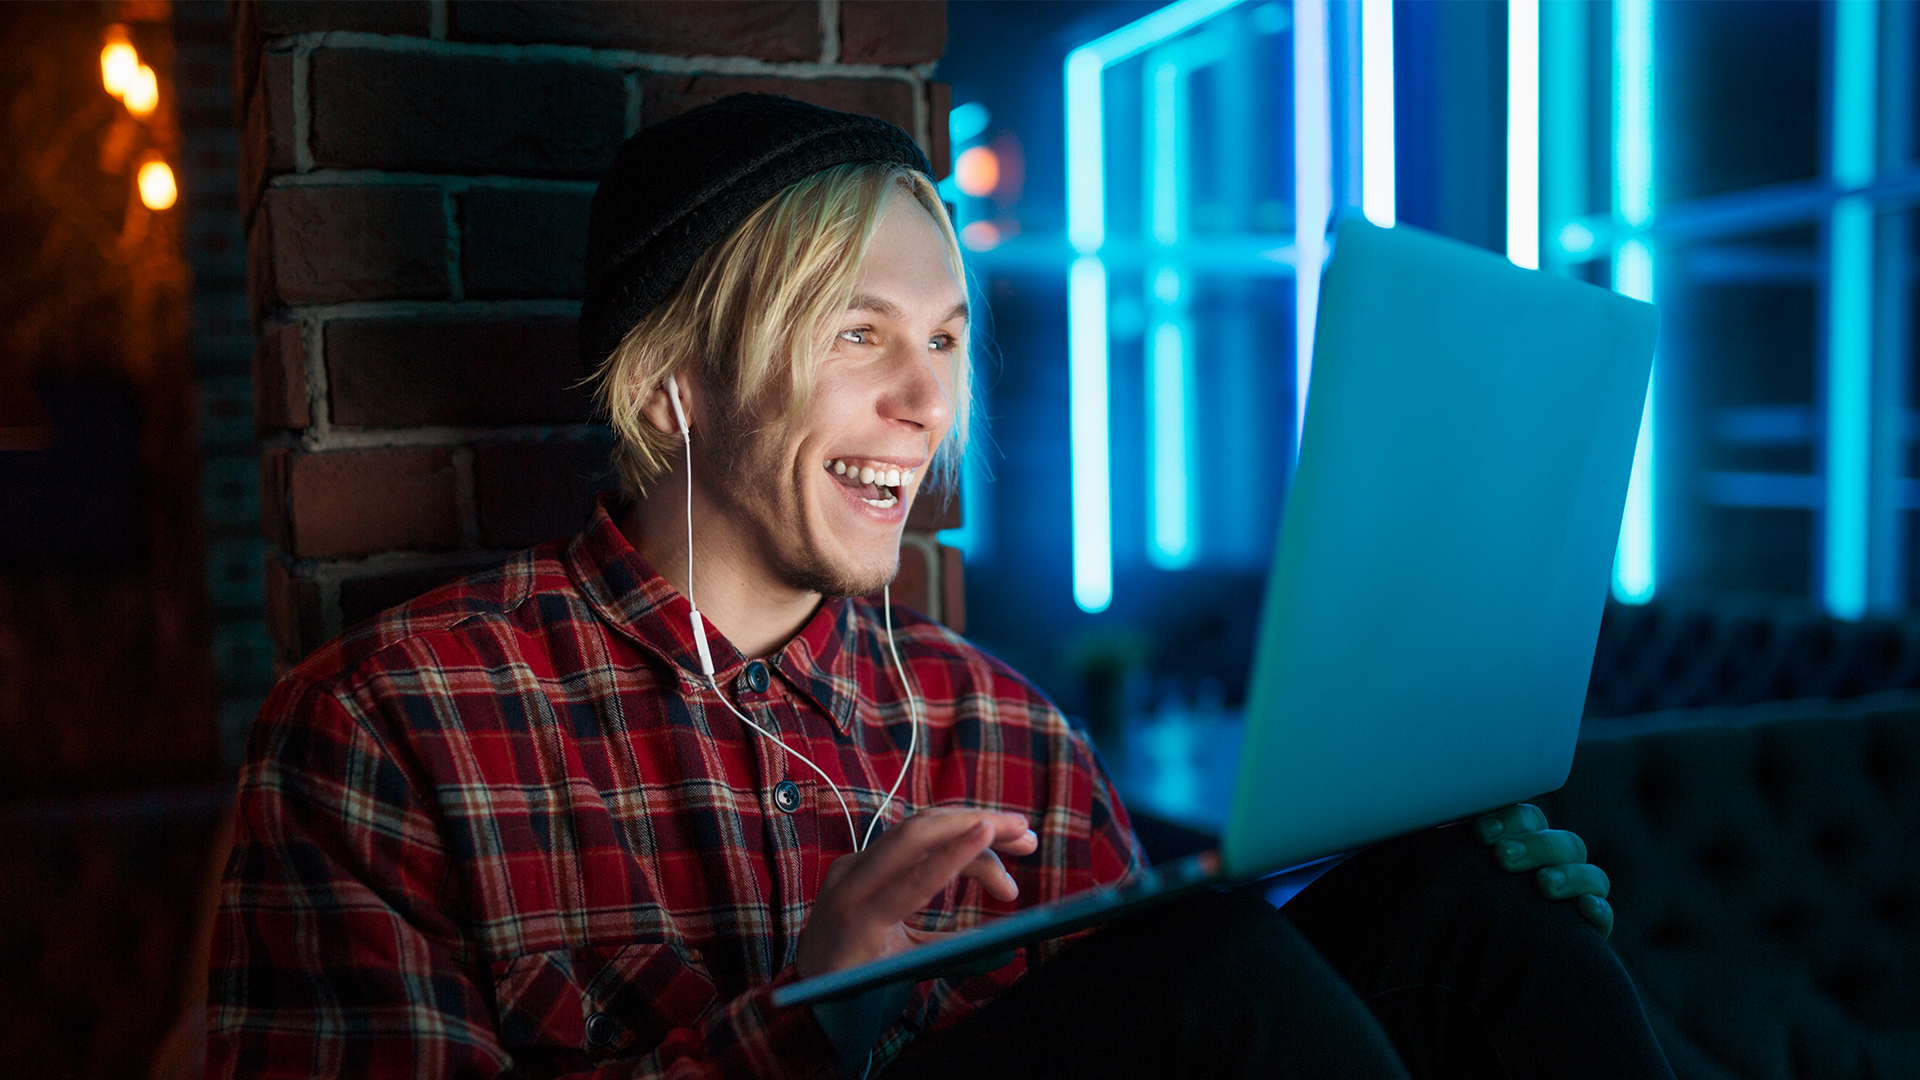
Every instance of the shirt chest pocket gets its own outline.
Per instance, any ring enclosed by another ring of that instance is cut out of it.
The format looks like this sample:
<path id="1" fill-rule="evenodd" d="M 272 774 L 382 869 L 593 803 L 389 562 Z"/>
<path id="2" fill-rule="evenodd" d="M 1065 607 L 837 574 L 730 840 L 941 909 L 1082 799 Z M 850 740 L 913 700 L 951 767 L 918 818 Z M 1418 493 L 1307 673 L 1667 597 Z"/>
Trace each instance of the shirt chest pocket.
<path id="1" fill-rule="evenodd" d="M 520 1069 L 532 1075 L 577 1071 L 609 1059 L 644 1054 L 659 1045 L 673 1028 L 694 1025 L 715 999 L 715 987 L 693 954 L 677 945 L 656 943 L 558 950 L 520 955 L 492 964 L 498 1036 Z"/>

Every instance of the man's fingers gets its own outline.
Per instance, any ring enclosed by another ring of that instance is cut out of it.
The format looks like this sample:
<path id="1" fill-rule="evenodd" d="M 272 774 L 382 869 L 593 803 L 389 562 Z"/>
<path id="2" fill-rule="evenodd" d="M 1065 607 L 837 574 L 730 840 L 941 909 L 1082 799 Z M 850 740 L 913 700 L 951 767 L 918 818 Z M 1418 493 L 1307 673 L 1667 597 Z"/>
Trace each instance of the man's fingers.
<path id="1" fill-rule="evenodd" d="M 1542 895 L 1551 900 L 1564 900 L 1586 895 L 1604 898 L 1610 894 L 1610 882 L 1606 874 L 1599 867 L 1582 862 L 1572 864 L 1551 866 L 1538 870 L 1535 875 L 1536 884 Z"/>
<path id="2" fill-rule="evenodd" d="M 1577 897 L 1574 903 L 1576 910 L 1599 930 L 1603 937 L 1609 937 L 1614 924 L 1614 914 L 1610 904 L 1599 896 L 1589 894 Z"/>
<path id="3" fill-rule="evenodd" d="M 1577 834 L 1564 830 L 1541 830 L 1508 835 L 1492 844 L 1496 860 L 1504 869 L 1514 872 L 1523 872 L 1547 866 L 1571 863 L 1584 863 L 1588 857 L 1584 842 Z"/>
<path id="4" fill-rule="evenodd" d="M 923 862 L 928 852 L 975 828 L 986 825 L 989 837 L 1015 839 L 1026 830 L 1025 820 L 1019 815 L 956 808 L 931 808 L 915 814 L 876 838 L 864 852 L 838 860 L 849 864 L 845 885 L 856 896 L 867 896 L 897 881 L 913 867 Z M 967 859 L 962 859 L 952 867 L 955 874 Z M 935 886 L 935 890 L 951 879 L 950 875 Z"/>
<path id="5" fill-rule="evenodd" d="M 1025 828 L 1023 832 L 1009 840 L 997 840 L 992 846 L 993 850 L 1009 855 L 1029 855 L 1036 851 L 1039 845 L 1037 834 L 1030 828 Z"/>
<path id="6" fill-rule="evenodd" d="M 980 855 L 987 852 L 995 832 L 991 822 L 978 821 L 957 835 L 946 836 L 924 846 L 906 850 L 906 857 L 896 862 L 897 872 L 879 883 L 868 895 L 868 903 L 875 914 L 889 922 L 901 920 L 921 908 Z"/>
<path id="7" fill-rule="evenodd" d="M 1004 902 L 1010 902 L 1018 898 L 1019 893 L 1018 886 L 991 847 L 978 855 L 961 870 L 962 875 L 977 880 L 990 895 Z"/>
<path id="8" fill-rule="evenodd" d="M 1504 836 L 1543 830 L 1549 826 L 1544 813 L 1532 804 L 1521 803 L 1508 806 L 1481 816 L 1475 823 L 1476 830 L 1483 842 L 1490 843 Z"/>

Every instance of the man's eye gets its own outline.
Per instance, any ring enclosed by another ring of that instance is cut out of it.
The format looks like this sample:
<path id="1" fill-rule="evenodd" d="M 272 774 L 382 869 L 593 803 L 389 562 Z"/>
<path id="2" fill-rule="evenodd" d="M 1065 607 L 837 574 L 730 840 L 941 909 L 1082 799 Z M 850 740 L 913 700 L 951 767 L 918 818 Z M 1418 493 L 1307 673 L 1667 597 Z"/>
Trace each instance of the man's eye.
<path id="1" fill-rule="evenodd" d="M 839 335 L 841 339 L 851 343 L 862 344 L 870 343 L 870 331 L 862 328 L 842 330 Z"/>
<path id="2" fill-rule="evenodd" d="M 939 335 L 929 340 L 930 347 L 935 351 L 945 351 L 950 350 L 955 347 L 955 339 L 946 335 Z"/>

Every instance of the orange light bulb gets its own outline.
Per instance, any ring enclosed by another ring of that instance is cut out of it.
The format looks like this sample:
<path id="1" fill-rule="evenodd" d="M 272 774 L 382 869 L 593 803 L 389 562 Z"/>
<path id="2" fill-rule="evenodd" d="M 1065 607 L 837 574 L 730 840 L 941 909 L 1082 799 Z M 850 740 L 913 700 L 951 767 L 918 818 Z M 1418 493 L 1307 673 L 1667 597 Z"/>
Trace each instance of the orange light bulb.
<path id="1" fill-rule="evenodd" d="M 956 161 L 954 173 L 957 187 L 965 194 L 974 197 L 983 197 L 992 193 L 998 185 L 1000 177 L 1000 163 L 994 151 L 984 146 L 975 146 L 964 151 Z"/>
<path id="2" fill-rule="evenodd" d="M 173 172 L 165 161 L 154 159 L 143 164 L 137 173 L 137 184 L 143 204 L 151 210 L 161 211 L 171 208 L 177 200 L 178 191 Z"/>
<path id="3" fill-rule="evenodd" d="M 116 97 L 122 97 L 136 78 L 140 65 L 137 52 L 129 40 L 124 27 L 116 25 L 108 28 L 106 35 L 106 42 L 101 51 L 100 60 L 103 85 L 107 92 Z"/>
<path id="4" fill-rule="evenodd" d="M 158 100 L 157 78 L 153 70 L 147 65 L 139 64 L 135 75 L 123 94 L 122 99 L 130 113 L 136 117 L 144 119 L 152 114 L 157 106 Z"/>

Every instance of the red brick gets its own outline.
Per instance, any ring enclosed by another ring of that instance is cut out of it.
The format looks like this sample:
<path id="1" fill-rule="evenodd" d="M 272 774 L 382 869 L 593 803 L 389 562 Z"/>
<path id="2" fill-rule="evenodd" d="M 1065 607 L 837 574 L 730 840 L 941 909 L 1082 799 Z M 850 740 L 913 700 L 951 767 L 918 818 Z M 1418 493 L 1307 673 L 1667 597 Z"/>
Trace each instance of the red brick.
<path id="1" fill-rule="evenodd" d="M 929 534 L 912 529 L 901 545 L 898 571 L 889 588 L 892 601 L 929 615 L 936 613 L 929 596 L 939 596 L 938 614 L 941 622 L 957 632 L 965 633 L 965 609 L 962 563 L 959 550 L 936 543 Z M 869 596 L 878 601 L 884 594 L 877 592 Z"/>
<path id="2" fill-rule="evenodd" d="M 351 627 L 446 583 L 499 563 L 498 556 L 484 554 L 449 559 L 445 556 L 420 558 L 417 564 L 380 572 L 346 577 L 340 581 L 339 604 L 343 628 Z"/>
<path id="3" fill-rule="evenodd" d="M 324 31 L 345 31 L 424 36 L 430 31 L 430 5 L 424 0 L 257 0 L 253 16 L 258 34 L 269 38 L 297 34 Z"/>
<path id="4" fill-rule="evenodd" d="M 632 4 L 593 2 L 532 3 L 525 0 L 457 0 L 451 11 L 449 37 L 462 40 L 517 43 L 556 42 L 675 55 L 747 56 L 768 60 L 812 60 L 820 57 L 821 41 L 817 2 L 736 2 L 732 0 L 702 0 Z"/>
<path id="5" fill-rule="evenodd" d="M 626 91 L 623 74 L 607 68 L 559 61 L 524 61 L 351 49 L 321 49 L 311 56 L 312 150 L 316 167 L 359 168 L 598 178 L 609 165 L 626 129 Z"/>
<path id="6" fill-rule="evenodd" d="M 929 157 L 934 169 L 935 179 L 945 179 L 951 169 L 951 155 L 949 116 L 952 106 L 952 94 L 950 84 L 939 82 L 927 83 L 929 106 L 929 127 L 931 146 Z"/>
<path id="7" fill-rule="evenodd" d="M 389 550 L 457 547 L 461 533 L 455 474 L 450 448 L 377 449 L 294 454 L 290 462 L 287 500 L 290 522 L 289 554 L 302 558 L 336 558 L 361 556 Z"/>
<path id="8" fill-rule="evenodd" d="M 282 557 L 269 556 L 265 569 L 265 616 L 268 629 L 276 645 L 276 668 L 292 667 L 326 640 L 320 592 L 317 583 L 296 575 Z"/>
<path id="9" fill-rule="evenodd" d="M 893 122 L 911 133 L 914 127 L 913 86 L 904 80 L 888 78 L 859 79 L 851 78 L 802 79 L 740 76 L 655 74 L 642 78 L 642 125 L 649 125 L 734 93 L 753 92 L 781 94 L 827 107 L 875 116 Z"/>
<path id="10" fill-rule="evenodd" d="M 929 586 L 933 568 L 925 550 L 916 544 L 904 542 L 900 545 L 898 571 L 885 593 L 869 594 L 875 600 L 890 596 L 891 601 L 928 615 L 932 614 L 929 598 Z"/>
<path id="11" fill-rule="evenodd" d="M 296 324 L 285 324 L 265 331 L 260 336 L 254 357 L 253 368 L 256 432 L 262 435 L 272 431 L 307 428 L 311 422 L 306 374 L 306 357 L 303 328 Z"/>
<path id="12" fill-rule="evenodd" d="M 576 422 L 586 420 L 592 410 L 589 393 L 571 388 L 584 373 L 575 349 L 576 319 L 553 315 L 495 320 L 445 317 L 410 319 L 342 319 L 327 323 L 324 332 L 332 424 L 341 426 L 387 428 L 412 426 Z"/>
<path id="13" fill-rule="evenodd" d="M 609 443 L 599 439 L 584 441 L 523 442 L 482 444 L 475 447 L 474 480 L 481 546 L 492 548 L 518 548 L 573 535 L 584 525 L 597 492 L 618 486 L 610 474 Z"/>
<path id="14" fill-rule="evenodd" d="M 272 176 L 292 172 L 296 167 L 294 147 L 292 98 L 293 84 L 291 54 L 271 51 L 260 58 L 260 80 L 256 90 L 247 101 L 241 125 L 240 168 L 240 204 L 244 220 L 251 221 L 266 181 Z"/>
<path id="15" fill-rule="evenodd" d="M 439 189 L 426 186 L 372 185 L 353 187 L 294 187 L 269 190 L 266 201 L 273 297 L 290 304 L 397 299 L 441 299 L 449 296 L 445 202 Z"/>
<path id="16" fill-rule="evenodd" d="M 909 530 L 928 532 L 962 527 L 963 522 L 962 508 L 958 492 L 953 492 L 950 498 L 945 490 L 931 484 L 917 494 L 905 526 Z"/>
<path id="17" fill-rule="evenodd" d="M 939 59 L 943 53 L 947 36 L 946 3 L 933 0 L 841 0 L 840 10 L 841 62 L 908 66 Z"/>
<path id="18" fill-rule="evenodd" d="M 232 52 L 233 100 L 236 117 L 244 117 L 256 85 L 262 54 L 257 19 L 257 4 L 251 0 L 241 0 L 231 6 L 229 12 L 229 44 Z"/>
<path id="19" fill-rule="evenodd" d="M 938 545 L 940 560 L 940 585 L 942 592 L 942 622 L 956 633 L 964 633 L 966 628 L 966 612 L 963 559 L 960 550 L 944 545 Z"/>
<path id="20" fill-rule="evenodd" d="M 463 288 L 468 297 L 578 297 L 584 294 L 583 266 L 591 195 L 589 191 L 553 191 L 534 188 L 476 187 L 461 198 Z"/>

